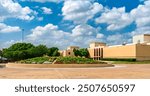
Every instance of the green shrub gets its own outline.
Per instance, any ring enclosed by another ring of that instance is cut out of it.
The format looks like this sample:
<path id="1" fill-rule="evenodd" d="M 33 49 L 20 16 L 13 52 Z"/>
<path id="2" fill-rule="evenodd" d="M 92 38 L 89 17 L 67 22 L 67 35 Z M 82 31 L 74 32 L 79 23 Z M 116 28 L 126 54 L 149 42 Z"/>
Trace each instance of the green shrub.
<path id="1" fill-rule="evenodd" d="M 30 64 L 32 63 L 37 64 L 42 64 L 46 61 L 52 62 L 57 58 L 53 57 L 48 57 L 44 56 L 46 57 L 38 57 L 24 60 L 19 61 L 19 63 L 23 63 Z"/>
<path id="2" fill-rule="evenodd" d="M 105 62 L 103 62 L 97 61 L 92 59 L 79 57 L 58 57 L 56 62 L 54 63 L 59 64 L 101 64 Z"/>
<path id="3" fill-rule="evenodd" d="M 32 64 L 42 64 L 46 61 L 53 62 L 56 60 L 55 64 L 105 64 L 105 62 L 97 61 L 92 59 L 79 57 L 51 57 L 45 56 L 43 57 L 39 57 L 23 60 L 19 61 L 19 63 Z"/>

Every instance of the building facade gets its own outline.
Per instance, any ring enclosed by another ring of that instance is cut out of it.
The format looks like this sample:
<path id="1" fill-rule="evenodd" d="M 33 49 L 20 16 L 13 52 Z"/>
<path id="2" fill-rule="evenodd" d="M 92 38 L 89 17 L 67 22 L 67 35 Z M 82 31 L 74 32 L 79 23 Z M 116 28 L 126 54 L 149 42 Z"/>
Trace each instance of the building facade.
<path id="1" fill-rule="evenodd" d="M 78 50 L 80 48 L 77 46 L 70 46 L 65 50 L 59 51 L 61 56 L 65 57 L 68 56 L 75 56 L 73 51 L 74 49 Z"/>
<path id="2" fill-rule="evenodd" d="M 99 60 L 105 58 L 115 58 L 120 59 L 118 58 L 123 59 L 130 59 L 128 58 L 139 60 L 150 60 L 150 34 L 145 34 L 141 35 L 138 35 L 133 37 L 133 43 L 129 44 L 124 43 L 121 45 L 107 46 L 106 43 L 100 42 L 94 42 L 90 43 L 88 50 L 89 52 L 89 57 L 95 59 L 95 60 Z M 67 50 L 62 51 L 61 54 L 63 56 L 74 56 L 74 54 L 73 50 L 75 49 L 79 49 L 79 47 L 77 46 L 71 46 L 67 48 Z"/>
<path id="3" fill-rule="evenodd" d="M 103 43 L 97 42 L 93 43 L 93 41 L 90 45 L 90 48 L 88 48 L 90 56 L 90 58 L 96 59 L 98 60 L 104 58 L 116 58 L 125 59 L 130 58 L 138 60 L 150 60 L 150 35 L 148 34 L 144 34 L 142 35 L 138 35 L 133 37 L 133 43 L 131 44 L 125 44 L 125 43 L 121 45 L 107 46 Z"/>

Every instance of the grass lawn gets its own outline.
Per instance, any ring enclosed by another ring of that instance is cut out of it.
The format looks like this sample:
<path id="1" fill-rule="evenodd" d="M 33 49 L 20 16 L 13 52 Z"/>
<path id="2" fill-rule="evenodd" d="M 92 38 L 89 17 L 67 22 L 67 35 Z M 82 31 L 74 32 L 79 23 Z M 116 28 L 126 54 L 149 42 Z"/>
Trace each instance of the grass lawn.
<path id="1" fill-rule="evenodd" d="M 79 57 L 49 57 L 45 56 L 47 57 L 39 57 L 23 60 L 22 60 L 16 63 L 29 64 L 44 64 L 44 62 L 52 62 L 48 64 L 54 64 L 52 63 L 57 64 L 108 64 L 106 62 L 98 61 L 92 59 Z"/>

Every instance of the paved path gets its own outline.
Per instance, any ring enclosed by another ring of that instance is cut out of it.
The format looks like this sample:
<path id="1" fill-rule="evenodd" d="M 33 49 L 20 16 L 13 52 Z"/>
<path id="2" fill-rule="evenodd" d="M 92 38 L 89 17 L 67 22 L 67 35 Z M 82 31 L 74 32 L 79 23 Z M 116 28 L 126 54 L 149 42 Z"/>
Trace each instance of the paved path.
<path id="1" fill-rule="evenodd" d="M 28 69 L 10 68 L 0 68 L 0 78 L 15 79 L 88 79 L 86 78 L 95 79 L 102 79 L 100 78 L 109 79 L 144 79 L 150 79 L 150 64 L 141 64 L 143 65 L 135 64 L 123 64 L 119 65 L 119 64 L 114 68 L 81 68 L 83 69 L 77 68 L 79 69 L 74 68 L 56 69 Z"/>

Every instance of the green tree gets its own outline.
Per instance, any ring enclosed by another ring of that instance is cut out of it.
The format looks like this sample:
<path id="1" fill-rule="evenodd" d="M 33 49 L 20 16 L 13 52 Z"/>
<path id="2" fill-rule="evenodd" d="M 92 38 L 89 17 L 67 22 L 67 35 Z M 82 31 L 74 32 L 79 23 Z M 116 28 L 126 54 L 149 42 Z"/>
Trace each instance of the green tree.
<path id="1" fill-rule="evenodd" d="M 49 56 L 60 56 L 60 55 L 58 51 L 60 50 L 56 47 L 51 47 L 53 48 L 49 48 L 47 54 Z"/>
<path id="2" fill-rule="evenodd" d="M 87 49 L 88 48 L 83 48 L 78 50 L 74 49 L 74 51 L 73 49 L 75 56 L 85 57 L 88 58 L 89 57 L 89 53 Z"/>
<path id="3" fill-rule="evenodd" d="M 30 43 L 17 43 L 15 44 L 14 44 L 8 48 L 8 50 L 13 51 L 18 51 L 27 50 L 33 47 L 34 47 L 34 45 Z"/>
<path id="4" fill-rule="evenodd" d="M 38 45 L 40 46 L 36 46 L 33 51 L 34 51 L 34 55 L 37 57 L 43 56 L 44 55 L 48 52 L 48 48 L 44 45 Z"/>
<path id="5" fill-rule="evenodd" d="M 2 55 L 2 50 L 0 50 L 0 58 Z"/>
<path id="6" fill-rule="evenodd" d="M 29 43 L 18 43 L 14 44 L 8 48 L 4 49 L 3 52 L 3 57 L 8 58 L 8 59 L 16 61 L 17 60 L 26 59 L 30 57 L 28 51 L 26 50 L 28 50 L 35 47 L 33 44 Z"/>
<path id="7" fill-rule="evenodd" d="M 75 49 L 73 51 L 75 56 L 81 56 L 81 54 L 79 50 Z"/>
<path id="8" fill-rule="evenodd" d="M 89 53 L 87 49 L 88 48 L 82 48 L 81 50 L 80 48 L 80 53 L 81 55 L 79 56 L 84 57 L 88 58 L 89 57 Z"/>
<path id="9" fill-rule="evenodd" d="M 52 55 L 53 56 L 60 56 L 60 52 L 59 54 L 58 50 L 55 50 Z"/>

